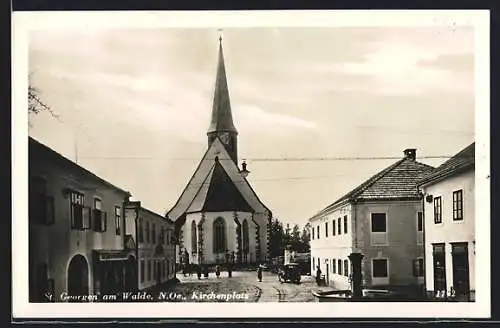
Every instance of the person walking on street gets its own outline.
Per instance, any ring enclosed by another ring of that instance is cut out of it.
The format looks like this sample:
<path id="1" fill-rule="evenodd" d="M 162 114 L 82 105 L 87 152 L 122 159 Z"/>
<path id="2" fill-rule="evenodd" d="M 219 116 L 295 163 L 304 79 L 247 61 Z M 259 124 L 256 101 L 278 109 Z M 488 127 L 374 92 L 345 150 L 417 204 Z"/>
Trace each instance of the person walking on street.
<path id="1" fill-rule="evenodd" d="M 259 267 L 257 269 L 257 275 L 259 282 L 262 282 L 262 267 L 260 264 Z"/>
<path id="2" fill-rule="evenodd" d="M 316 276 L 316 280 L 318 287 L 321 283 L 321 273 L 322 273 L 319 265 L 317 267 Z"/>

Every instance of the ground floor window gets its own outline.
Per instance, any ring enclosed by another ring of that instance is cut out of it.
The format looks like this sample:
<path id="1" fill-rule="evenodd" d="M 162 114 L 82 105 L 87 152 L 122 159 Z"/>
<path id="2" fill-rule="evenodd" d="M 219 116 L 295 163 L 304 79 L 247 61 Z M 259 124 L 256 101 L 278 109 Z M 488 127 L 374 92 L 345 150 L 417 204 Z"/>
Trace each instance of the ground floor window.
<path id="1" fill-rule="evenodd" d="M 332 273 L 334 273 L 335 275 L 336 271 L 336 259 L 333 259 L 332 262 Z"/>
<path id="2" fill-rule="evenodd" d="M 384 278 L 388 277 L 388 260 L 386 259 L 373 259 L 372 262 L 372 276 L 375 278 Z"/>
<path id="3" fill-rule="evenodd" d="M 420 258 L 413 261 L 413 273 L 415 277 L 420 277 L 424 276 L 424 260 L 421 258 Z"/>
<path id="4" fill-rule="evenodd" d="M 141 277 L 140 279 L 142 284 L 144 282 L 145 278 L 145 265 L 144 260 L 141 260 L 140 263 L 140 272 Z"/>
<path id="5" fill-rule="evenodd" d="M 338 272 L 336 272 L 340 275 L 342 275 L 342 260 L 338 259 L 337 262 L 337 268 Z"/>
<path id="6" fill-rule="evenodd" d="M 348 260 L 344 260 L 344 276 L 348 276 L 349 274 L 349 264 Z"/>

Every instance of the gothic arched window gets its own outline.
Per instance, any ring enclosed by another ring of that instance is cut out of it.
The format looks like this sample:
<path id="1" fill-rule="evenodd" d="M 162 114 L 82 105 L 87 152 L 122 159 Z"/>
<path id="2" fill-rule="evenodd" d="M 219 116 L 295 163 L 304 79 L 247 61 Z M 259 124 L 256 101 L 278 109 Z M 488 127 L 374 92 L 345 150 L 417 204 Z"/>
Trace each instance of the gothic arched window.
<path id="1" fill-rule="evenodd" d="M 192 253 L 197 253 L 197 227 L 195 222 L 193 219 L 191 226 L 191 249 Z"/>
<path id="2" fill-rule="evenodd" d="M 249 251 L 249 230 L 248 221 L 244 219 L 243 224 L 242 232 L 243 238 L 243 249 L 244 253 L 248 253 Z"/>
<path id="3" fill-rule="evenodd" d="M 214 221 L 213 226 L 213 249 L 214 253 L 224 253 L 226 250 L 226 230 L 224 218 L 220 217 Z"/>

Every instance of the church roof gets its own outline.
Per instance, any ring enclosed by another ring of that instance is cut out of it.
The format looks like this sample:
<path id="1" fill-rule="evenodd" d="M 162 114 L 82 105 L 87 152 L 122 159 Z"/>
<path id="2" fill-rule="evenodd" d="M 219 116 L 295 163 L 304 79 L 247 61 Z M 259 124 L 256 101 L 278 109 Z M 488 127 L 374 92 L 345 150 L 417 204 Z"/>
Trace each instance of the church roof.
<path id="1" fill-rule="evenodd" d="M 215 160 L 212 168 L 203 182 L 201 187 L 186 212 L 188 213 L 195 212 L 243 211 L 244 212 L 254 212 L 254 211 L 239 191 L 218 160 Z"/>
<path id="2" fill-rule="evenodd" d="M 220 37 L 218 63 L 213 101 L 212 116 L 210 125 L 207 133 L 212 133 L 218 131 L 238 132 L 237 131 L 233 123 L 230 101 L 225 68 L 221 39 Z"/>
<path id="3" fill-rule="evenodd" d="M 347 201 L 378 200 L 390 200 L 413 199 L 417 200 L 421 198 L 417 188 L 417 184 L 421 179 L 432 171 L 433 167 L 416 161 L 415 158 L 405 157 L 374 175 L 321 211 L 314 216 L 315 217 L 325 214 L 334 209 L 339 205 Z"/>
<path id="4" fill-rule="evenodd" d="M 424 185 L 436 181 L 438 181 L 449 176 L 474 168 L 475 164 L 475 142 L 465 148 L 445 162 L 435 169 L 429 174 L 424 177 L 420 182 L 419 180 L 419 185 Z"/>
<path id="5" fill-rule="evenodd" d="M 245 201 L 250 207 L 254 213 L 266 213 L 271 216 L 271 211 L 262 203 L 248 181 L 239 172 L 239 168 L 231 158 L 229 154 L 220 140 L 217 137 L 207 150 L 174 206 L 166 213 L 166 217 L 175 222 L 179 219 L 183 220 L 184 215 L 189 211 L 193 212 L 197 209 L 201 209 L 204 203 L 210 204 L 210 208 L 214 208 L 212 199 L 217 198 L 220 202 L 220 197 L 214 197 L 211 195 L 218 194 L 219 187 L 213 187 L 209 197 L 209 194 L 211 182 L 214 181 L 214 186 L 224 185 L 222 193 L 226 194 L 228 188 L 237 189 Z M 231 182 L 230 188 L 224 183 L 220 183 L 220 181 L 227 181 L 228 178 Z M 218 158 L 218 167 L 215 166 L 216 158 Z M 235 204 L 241 205 L 241 200 L 238 200 Z M 247 206 L 242 206 L 241 210 L 245 210 Z M 207 198 L 210 200 L 206 203 Z M 216 173 L 213 179 L 214 172 Z M 240 196 L 233 196 L 238 198 Z"/>

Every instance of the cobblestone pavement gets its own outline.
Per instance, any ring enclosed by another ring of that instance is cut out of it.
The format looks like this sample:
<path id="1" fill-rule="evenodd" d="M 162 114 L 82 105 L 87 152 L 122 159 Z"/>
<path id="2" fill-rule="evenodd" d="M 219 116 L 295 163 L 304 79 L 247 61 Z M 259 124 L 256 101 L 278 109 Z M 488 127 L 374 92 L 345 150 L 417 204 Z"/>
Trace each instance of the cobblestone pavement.
<path id="1" fill-rule="evenodd" d="M 203 277 L 199 280 L 196 275 L 186 276 L 178 274 L 179 284 L 172 286 L 159 286 L 150 291 L 158 301 L 176 302 L 287 302 L 317 302 L 311 291 L 320 289 L 316 286 L 313 277 L 307 276 L 302 276 L 301 283 L 297 284 L 291 283 L 280 283 L 276 274 L 269 272 L 264 272 L 262 282 L 258 281 L 256 272 L 233 272 L 232 277 L 228 277 L 227 272 L 221 272 L 220 278 L 216 278 L 212 272 L 207 279 Z"/>

